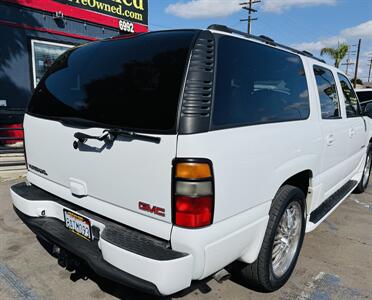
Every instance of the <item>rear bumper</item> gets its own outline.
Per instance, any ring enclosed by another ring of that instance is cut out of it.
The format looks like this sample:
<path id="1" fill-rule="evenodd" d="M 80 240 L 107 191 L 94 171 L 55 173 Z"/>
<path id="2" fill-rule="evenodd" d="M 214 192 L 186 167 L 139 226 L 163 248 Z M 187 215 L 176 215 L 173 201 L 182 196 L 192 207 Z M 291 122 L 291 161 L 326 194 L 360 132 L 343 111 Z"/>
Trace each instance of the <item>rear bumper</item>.
<path id="1" fill-rule="evenodd" d="M 98 275 L 148 293 L 160 295 L 169 295 L 186 288 L 191 284 L 193 260 L 192 255 L 171 250 L 167 241 L 161 240 L 124 226 L 119 225 L 65 201 L 34 186 L 28 186 L 24 182 L 11 187 L 11 194 L 15 210 L 24 223 L 38 236 L 68 251 L 86 262 Z M 90 220 L 92 225 L 94 238 L 92 242 L 83 239 L 66 229 L 64 225 L 63 209 L 67 209 L 84 216 Z"/>
<path id="2" fill-rule="evenodd" d="M 125 272 L 107 263 L 103 258 L 97 243 L 87 241 L 80 238 L 65 228 L 62 222 L 53 218 L 30 217 L 24 214 L 15 208 L 16 213 L 20 218 L 36 235 L 52 244 L 57 245 L 84 260 L 95 272 L 101 276 L 109 279 L 152 294 L 158 295 L 160 294 L 156 286 L 152 283 L 141 279 Z"/>

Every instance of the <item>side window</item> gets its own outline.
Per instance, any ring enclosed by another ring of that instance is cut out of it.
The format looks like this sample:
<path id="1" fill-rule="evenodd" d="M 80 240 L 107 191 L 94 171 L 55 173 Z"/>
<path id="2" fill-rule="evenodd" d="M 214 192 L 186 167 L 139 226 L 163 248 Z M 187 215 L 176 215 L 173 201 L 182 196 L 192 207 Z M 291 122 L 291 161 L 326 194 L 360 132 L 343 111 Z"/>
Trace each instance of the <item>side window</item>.
<path id="1" fill-rule="evenodd" d="M 341 116 L 339 102 L 339 98 L 337 92 L 336 83 L 333 75 L 331 71 L 325 68 L 317 66 L 314 66 L 314 72 L 316 80 L 319 96 L 321 109 L 322 119 L 331 119 L 340 118 Z"/>
<path id="2" fill-rule="evenodd" d="M 224 36 L 219 38 L 219 49 L 218 53 L 216 87 L 214 99 L 213 120 L 213 128 L 220 128 L 278 122 L 307 119 L 310 113 L 308 90 L 305 72 L 300 57 L 294 54 L 253 42 L 233 37 Z"/>
<path id="3" fill-rule="evenodd" d="M 370 90 L 360 90 L 356 92 L 360 103 L 367 102 L 367 101 L 371 101 L 372 99 L 372 90 L 368 91 Z"/>
<path id="4" fill-rule="evenodd" d="M 343 93 L 345 99 L 346 113 L 348 118 L 360 116 L 360 111 L 358 99 L 354 91 L 350 82 L 344 75 L 340 74 L 338 74 L 338 75 Z"/>

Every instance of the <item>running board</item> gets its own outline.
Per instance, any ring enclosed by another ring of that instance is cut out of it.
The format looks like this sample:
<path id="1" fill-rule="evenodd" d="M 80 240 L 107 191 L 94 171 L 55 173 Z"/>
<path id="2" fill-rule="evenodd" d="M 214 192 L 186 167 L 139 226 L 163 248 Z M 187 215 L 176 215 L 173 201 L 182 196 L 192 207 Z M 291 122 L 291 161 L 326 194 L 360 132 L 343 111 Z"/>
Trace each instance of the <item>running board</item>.
<path id="1" fill-rule="evenodd" d="M 350 180 L 343 186 L 333 194 L 327 199 L 317 208 L 310 214 L 310 222 L 314 223 L 315 224 L 317 223 L 325 216 L 348 194 L 357 186 L 358 182 L 353 180 Z"/>

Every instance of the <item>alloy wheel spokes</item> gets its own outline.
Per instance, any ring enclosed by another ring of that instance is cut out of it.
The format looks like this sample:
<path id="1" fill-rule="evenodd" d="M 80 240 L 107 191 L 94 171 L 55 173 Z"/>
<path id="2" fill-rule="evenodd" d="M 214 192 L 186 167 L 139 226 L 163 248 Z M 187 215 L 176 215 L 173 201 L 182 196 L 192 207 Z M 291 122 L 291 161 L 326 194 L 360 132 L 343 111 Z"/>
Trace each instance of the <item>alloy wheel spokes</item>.
<path id="1" fill-rule="evenodd" d="M 288 270 L 295 255 L 300 237 L 302 224 L 301 208 L 298 202 L 292 202 L 286 209 L 279 223 L 276 234 L 274 240 L 272 252 L 272 264 L 273 270 L 275 275 L 279 277 L 281 276 Z"/>
<path id="2" fill-rule="evenodd" d="M 372 155 L 368 154 L 366 159 L 366 163 L 363 171 L 363 186 L 366 186 L 368 182 L 369 178 L 370 171 L 371 167 L 371 156 Z"/>

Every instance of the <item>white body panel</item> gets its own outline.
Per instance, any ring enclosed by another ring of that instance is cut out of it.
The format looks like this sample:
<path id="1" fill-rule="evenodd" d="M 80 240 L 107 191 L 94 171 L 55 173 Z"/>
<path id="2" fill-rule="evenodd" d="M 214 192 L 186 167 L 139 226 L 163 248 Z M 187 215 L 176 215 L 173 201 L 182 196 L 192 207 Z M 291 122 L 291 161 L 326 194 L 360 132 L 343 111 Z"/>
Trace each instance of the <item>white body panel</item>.
<path id="1" fill-rule="evenodd" d="M 158 221 L 154 218 L 150 218 L 144 215 L 132 212 L 126 209 L 114 206 L 113 205 L 89 196 L 81 198 L 78 198 L 72 195 L 70 189 L 50 181 L 32 172 L 28 172 L 27 179 L 30 182 L 44 190 L 49 192 L 59 197 L 77 205 L 83 207 L 100 215 L 105 216 L 110 216 L 110 219 L 137 229 L 154 235 L 166 240 L 169 240 L 172 226 L 170 223 Z"/>
<path id="2" fill-rule="evenodd" d="M 178 157 L 206 157 L 214 162 L 215 184 L 215 211 L 214 220 L 218 222 L 271 200 L 285 180 L 302 171 L 308 170 L 311 165 L 316 171 L 320 160 L 321 142 L 321 133 L 317 122 L 307 121 L 301 121 L 253 126 L 210 132 L 205 134 L 179 136 L 178 147 Z M 224 146 L 220 145 L 222 140 Z"/>
<path id="3" fill-rule="evenodd" d="M 47 175 L 31 171 L 35 176 L 29 176 L 30 182 L 43 187 L 44 190 L 54 193 L 58 190 L 58 195 L 80 206 L 86 205 L 94 212 L 101 206 L 111 208 L 105 211 L 105 216 L 121 222 L 131 226 L 141 224 L 146 227 L 145 231 L 163 238 L 169 238 L 171 226 L 171 163 L 176 153 L 176 135 L 162 135 L 160 144 L 136 140 L 126 141 L 118 138 L 109 150 L 104 147 L 104 142 L 90 140 L 80 149 L 73 149 L 74 135 L 77 131 L 92 135 L 102 135 L 103 128 L 79 129 L 65 126 L 58 122 L 34 117 L 26 115 L 24 122 L 28 163 L 46 171 Z M 138 209 L 139 200 L 165 209 L 165 217 L 147 213 Z M 80 182 L 81 190 L 86 190 L 86 197 L 77 197 L 72 194 L 78 187 Z M 150 218 L 158 219 L 158 222 L 143 222 L 144 215 L 146 220 Z M 119 210 L 122 217 L 118 218 Z M 95 207 L 94 202 L 99 203 Z M 133 224 L 130 220 L 136 220 Z"/>
<path id="4" fill-rule="evenodd" d="M 232 217 L 216 223 L 212 226 L 200 229 L 191 230 L 174 226 L 172 233 L 172 248 L 178 251 L 192 254 L 194 259 L 193 266 L 193 279 L 202 279 L 210 275 L 223 268 L 228 264 L 239 258 L 247 262 L 251 262 L 255 261 L 261 246 L 266 229 L 268 218 L 267 212 L 270 208 L 271 202 L 267 202 L 263 204 Z"/>

